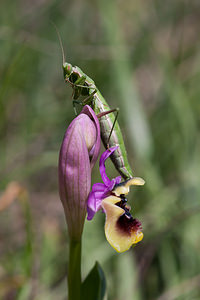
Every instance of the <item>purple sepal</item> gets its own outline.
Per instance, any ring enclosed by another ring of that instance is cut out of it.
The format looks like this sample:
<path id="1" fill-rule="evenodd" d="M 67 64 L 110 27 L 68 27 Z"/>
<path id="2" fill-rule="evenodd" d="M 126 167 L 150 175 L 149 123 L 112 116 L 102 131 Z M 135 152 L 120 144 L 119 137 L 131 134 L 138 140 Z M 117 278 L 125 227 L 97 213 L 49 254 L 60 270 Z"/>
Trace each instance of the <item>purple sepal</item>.
<path id="1" fill-rule="evenodd" d="M 88 216 L 87 217 L 88 220 L 92 220 L 92 219 L 97 211 L 101 208 L 101 204 L 102 200 L 108 196 L 113 189 L 115 185 L 120 183 L 121 181 L 121 176 L 119 176 L 111 180 L 107 177 L 105 169 L 105 163 L 106 159 L 118 148 L 117 146 L 111 148 L 107 150 L 102 154 L 100 159 L 99 166 L 101 176 L 104 183 L 98 183 L 94 184 L 88 198 L 87 209 Z"/>

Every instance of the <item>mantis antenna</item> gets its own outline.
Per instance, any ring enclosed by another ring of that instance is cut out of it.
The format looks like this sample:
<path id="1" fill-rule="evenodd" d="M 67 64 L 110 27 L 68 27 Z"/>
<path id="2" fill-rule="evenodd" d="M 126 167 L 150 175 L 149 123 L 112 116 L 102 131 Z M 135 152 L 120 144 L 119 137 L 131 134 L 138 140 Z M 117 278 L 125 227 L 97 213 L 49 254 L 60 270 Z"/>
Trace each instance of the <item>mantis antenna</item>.
<path id="1" fill-rule="evenodd" d="M 59 32 L 57 27 L 54 22 L 51 21 L 51 22 L 55 29 L 59 40 L 59 44 L 61 49 L 62 55 L 63 67 L 66 61 L 64 50 L 64 49 L 60 33 Z"/>

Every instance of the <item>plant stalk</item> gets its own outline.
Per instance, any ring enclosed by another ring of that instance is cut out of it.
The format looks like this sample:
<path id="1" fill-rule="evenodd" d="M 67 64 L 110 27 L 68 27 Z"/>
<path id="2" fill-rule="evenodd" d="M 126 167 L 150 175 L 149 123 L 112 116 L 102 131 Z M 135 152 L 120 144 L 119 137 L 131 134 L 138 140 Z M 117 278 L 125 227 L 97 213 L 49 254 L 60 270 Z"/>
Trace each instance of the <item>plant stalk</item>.
<path id="1" fill-rule="evenodd" d="M 70 239 L 69 258 L 68 277 L 68 300 L 80 300 L 81 292 L 81 240 L 76 240 Z"/>

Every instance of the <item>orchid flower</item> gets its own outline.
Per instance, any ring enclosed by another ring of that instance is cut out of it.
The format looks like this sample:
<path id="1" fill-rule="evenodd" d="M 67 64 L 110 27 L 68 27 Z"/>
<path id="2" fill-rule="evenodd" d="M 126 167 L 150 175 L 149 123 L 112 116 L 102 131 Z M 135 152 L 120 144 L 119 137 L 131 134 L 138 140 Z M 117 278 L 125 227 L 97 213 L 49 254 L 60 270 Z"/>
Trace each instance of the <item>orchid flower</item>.
<path id="1" fill-rule="evenodd" d="M 104 152 L 101 156 L 99 164 L 100 172 L 103 182 L 94 184 L 88 198 L 87 209 L 88 214 L 87 219 L 90 220 L 92 219 L 97 211 L 101 209 L 106 213 L 105 233 L 106 237 L 111 246 L 118 252 L 123 252 L 129 249 L 133 245 L 137 243 L 142 240 L 143 234 L 141 231 L 141 223 L 137 219 L 133 219 L 132 215 L 130 213 L 130 207 L 126 205 L 127 200 L 124 196 L 128 194 L 131 185 L 144 185 L 144 181 L 142 178 L 136 177 L 131 178 L 124 182 L 121 182 L 121 177 L 119 176 L 111 180 L 107 177 L 105 169 L 105 160 L 118 148 L 117 146 L 109 149 Z"/>

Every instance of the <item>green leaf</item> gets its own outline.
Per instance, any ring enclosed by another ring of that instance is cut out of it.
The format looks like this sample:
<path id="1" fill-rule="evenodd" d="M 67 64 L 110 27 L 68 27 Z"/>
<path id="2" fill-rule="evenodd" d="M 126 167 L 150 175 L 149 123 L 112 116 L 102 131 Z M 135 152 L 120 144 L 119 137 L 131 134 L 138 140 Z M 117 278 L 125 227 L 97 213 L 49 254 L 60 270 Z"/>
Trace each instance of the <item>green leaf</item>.
<path id="1" fill-rule="evenodd" d="M 97 261 L 94 266 L 86 278 L 83 282 L 81 288 L 81 299 L 86 300 L 101 300 L 104 298 L 106 289 L 106 281 L 104 273 L 101 267 Z"/>

